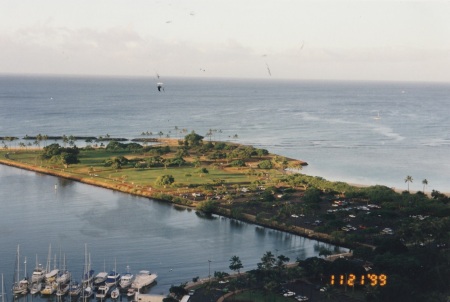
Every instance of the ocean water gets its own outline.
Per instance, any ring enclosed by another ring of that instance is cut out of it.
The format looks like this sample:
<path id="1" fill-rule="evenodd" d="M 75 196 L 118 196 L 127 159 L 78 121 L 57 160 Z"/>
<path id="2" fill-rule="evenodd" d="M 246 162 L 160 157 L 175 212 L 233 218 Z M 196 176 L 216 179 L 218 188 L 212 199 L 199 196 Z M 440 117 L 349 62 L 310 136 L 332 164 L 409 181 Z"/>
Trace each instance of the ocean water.
<path id="1" fill-rule="evenodd" d="M 327 179 L 369 185 L 379 184 L 406 190 L 405 176 L 413 176 L 412 190 L 423 190 L 422 179 L 428 179 L 427 191 L 436 190 L 450 193 L 450 118 L 450 84 L 428 83 L 340 82 L 223 79 L 189 78 L 166 78 L 164 92 L 158 92 L 154 78 L 0 76 L 0 136 L 51 135 L 85 135 L 136 138 L 143 132 L 163 132 L 164 136 L 182 137 L 181 128 L 204 135 L 211 129 L 215 130 L 212 140 L 229 140 L 262 148 L 281 155 L 306 161 L 310 164 L 302 171 L 307 174 L 321 176 Z"/>

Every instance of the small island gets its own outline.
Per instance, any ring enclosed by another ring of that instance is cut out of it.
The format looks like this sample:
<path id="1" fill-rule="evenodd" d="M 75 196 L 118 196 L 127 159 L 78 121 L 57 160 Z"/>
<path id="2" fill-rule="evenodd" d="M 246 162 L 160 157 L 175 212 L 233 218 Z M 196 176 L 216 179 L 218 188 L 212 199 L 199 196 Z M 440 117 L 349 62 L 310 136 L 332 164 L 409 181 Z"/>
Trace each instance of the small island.
<path id="1" fill-rule="evenodd" d="M 35 139 L 35 147 L 22 143 L 15 147 L 10 146 L 16 138 L 11 137 L 0 152 L 0 163 L 7 165 L 65 178 L 130 194 L 169 202 L 178 205 L 197 209 L 199 215 L 217 214 L 244 221 L 350 248 L 352 256 L 368 267 L 396 282 L 389 287 L 377 289 L 387 297 L 395 297 L 395 286 L 417 290 L 447 295 L 446 283 L 450 277 L 450 271 L 446 265 L 450 256 L 448 247 L 450 243 L 450 214 L 449 197 L 437 191 L 425 195 L 425 185 L 423 192 L 396 192 L 391 188 L 380 185 L 367 187 L 355 186 L 342 182 L 331 182 L 319 177 L 304 175 L 301 171 L 306 162 L 271 153 L 267 150 L 234 143 L 208 140 L 193 131 L 182 138 L 176 139 L 116 139 L 108 136 L 100 139 L 80 136 L 65 140 L 61 135 L 62 145 L 55 143 L 48 144 L 45 138 L 28 136 L 23 139 Z M 333 252 L 319 245 L 320 255 L 333 261 Z M 75 143 L 78 138 L 85 138 L 86 147 L 78 148 Z M 320 275 L 312 271 L 308 279 L 316 282 Z M 302 264 L 310 265 L 311 260 Z"/>

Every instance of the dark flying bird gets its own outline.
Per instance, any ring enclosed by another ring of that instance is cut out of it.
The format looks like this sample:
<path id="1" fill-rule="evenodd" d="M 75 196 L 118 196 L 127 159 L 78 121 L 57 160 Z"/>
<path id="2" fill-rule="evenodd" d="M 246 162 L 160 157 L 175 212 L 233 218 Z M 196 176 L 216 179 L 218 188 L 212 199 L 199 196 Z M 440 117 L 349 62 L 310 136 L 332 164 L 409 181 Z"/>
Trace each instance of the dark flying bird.
<path id="1" fill-rule="evenodd" d="M 266 66 L 269 74 L 271 77 L 271 72 L 269 67 L 267 63 L 266 62 Z"/>

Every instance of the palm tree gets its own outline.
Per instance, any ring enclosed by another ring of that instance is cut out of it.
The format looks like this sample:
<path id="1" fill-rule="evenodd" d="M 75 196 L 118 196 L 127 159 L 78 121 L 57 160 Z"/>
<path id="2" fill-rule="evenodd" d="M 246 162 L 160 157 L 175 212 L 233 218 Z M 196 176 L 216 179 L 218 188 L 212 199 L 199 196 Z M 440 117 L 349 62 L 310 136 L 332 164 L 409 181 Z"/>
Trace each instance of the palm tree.
<path id="1" fill-rule="evenodd" d="M 412 183 L 413 181 L 413 180 L 412 176 L 408 176 L 410 175 L 406 176 L 405 181 L 406 184 L 407 182 L 408 186 L 408 192 L 410 191 L 409 187 L 409 183 Z"/>
<path id="2" fill-rule="evenodd" d="M 423 187 L 423 192 L 425 195 L 425 188 L 428 184 L 428 183 L 427 179 L 423 179 L 422 181 Z"/>
<path id="3" fill-rule="evenodd" d="M 240 269 L 244 268 L 243 267 L 242 263 L 239 257 L 235 255 L 231 257 L 230 262 L 229 268 L 234 271 L 237 271 L 240 276 Z"/>

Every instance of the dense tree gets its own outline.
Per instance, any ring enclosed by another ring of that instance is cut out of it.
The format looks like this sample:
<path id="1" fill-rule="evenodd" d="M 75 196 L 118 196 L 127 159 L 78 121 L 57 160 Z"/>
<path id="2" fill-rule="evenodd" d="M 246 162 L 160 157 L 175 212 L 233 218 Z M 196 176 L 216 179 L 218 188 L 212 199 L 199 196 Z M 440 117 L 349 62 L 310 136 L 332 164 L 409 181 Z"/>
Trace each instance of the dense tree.
<path id="1" fill-rule="evenodd" d="M 60 155 L 60 160 L 63 165 L 67 168 L 70 164 L 75 164 L 79 163 L 79 161 L 76 154 L 73 153 L 63 152 Z"/>
<path id="2" fill-rule="evenodd" d="M 173 176 L 171 175 L 162 175 L 158 177 L 155 182 L 157 186 L 164 186 L 165 189 L 167 185 L 171 185 L 175 180 Z"/>
<path id="3" fill-rule="evenodd" d="M 272 162 L 269 160 L 265 160 L 261 161 L 258 165 L 258 168 L 263 169 L 271 169 L 272 167 Z"/>
<path id="4" fill-rule="evenodd" d="M 174 286 L 173 284 L 169 289 L 169 292 L 173 294 L 177 297 L 181 298 L 183 296 L 187 294 L 186 288 L 185 290 L 186 284 L 184 283 L 178 286 Z"/>
<path id="5" fill-rule="evenodd" d="M 257 263 L 258 269 L 264 270 L 266 271 L 272 269 L 276 261 L 275 257 L 272 252 L 268 251 L 263 255 L 263 256 L 260 263 Z"/>
<path id="6" fill-rule="evenodd" d="M 196 209 L 205 213 L 213 213 L 217 208 L 217 202 L 212 200 L 206 200 L 198 203 L 196 208 L 198 208 Z"/>
<path id="7" fill-rule="evenodd" d="M 62 148 L 59 144 L 55 143 L 50 145 L 43 148 L 43 152 L 40 155 L 42 159 L 47 160 L 54 161 L 52 162 L 60 163 L 67 167 L 71 164 L 79 163 L 78 157 L 79 149 L 75 146 L 71 148 Z"/>
<path id="8" fill-rule="evenodd" d="M 190 134 L 185 136 L 185 142 L 186 142 L 188 146 L 196 146 L 200 145 L 204 137 L 195 133 L 193 130 Z"/>

